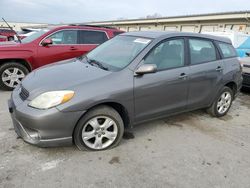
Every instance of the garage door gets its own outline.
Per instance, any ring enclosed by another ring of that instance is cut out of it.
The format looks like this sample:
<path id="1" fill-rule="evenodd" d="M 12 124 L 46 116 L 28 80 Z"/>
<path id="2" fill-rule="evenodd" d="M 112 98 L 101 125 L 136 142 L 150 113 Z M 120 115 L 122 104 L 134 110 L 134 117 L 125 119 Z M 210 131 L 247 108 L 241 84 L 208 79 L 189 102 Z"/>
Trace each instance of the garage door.
<path id="1" fill-rule="evenodd" d="M 139 31 L 139 27 L 129 27 L 128 30 L 129 32 L 134 31 Z"/>
<path id="2" fill-rule="evenodd" d="M 218 26 L 214 25 L 204 25 L 201 27 L 201 31 L 204 32 L 213 32 L 218 30 Z"/>
<path id="3" fill-rule="evenodd" d="M 153 26 L 154 25 L 150 26 L 142 26 L 140 27 L 140 31 L 156 31 L 161 30 L 161 27 Z"/>
<path id="4" fill-rule="evenodd" d="M 177 30 L 176 26 L 164 26 L 164 30 L 167 31 L 176 31 Z"/>
<path id="5" fill-rule="evenodd" d="M 195 26 L 189 25 L 191 26 L 182 26 L 181 29 L 182 32 L 195 32 Z"/>
<path id="6" fill-rule="evenodd" d="M 120 30 L 127 32 L 128 28 L 126 27 L 119 27 Z"/>

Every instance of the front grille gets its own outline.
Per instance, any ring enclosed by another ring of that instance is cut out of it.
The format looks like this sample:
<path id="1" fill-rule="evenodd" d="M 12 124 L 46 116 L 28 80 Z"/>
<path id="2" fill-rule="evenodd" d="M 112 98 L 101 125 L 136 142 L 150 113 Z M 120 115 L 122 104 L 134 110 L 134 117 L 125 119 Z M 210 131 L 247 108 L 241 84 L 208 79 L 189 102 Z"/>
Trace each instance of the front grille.
<path id="1" fill-rule="evenodd" d="M 19 95 L 20 97 L 23 101 L 27 99 L 29 96 L 29 92 L 22 86 L 21 86 Z"/>

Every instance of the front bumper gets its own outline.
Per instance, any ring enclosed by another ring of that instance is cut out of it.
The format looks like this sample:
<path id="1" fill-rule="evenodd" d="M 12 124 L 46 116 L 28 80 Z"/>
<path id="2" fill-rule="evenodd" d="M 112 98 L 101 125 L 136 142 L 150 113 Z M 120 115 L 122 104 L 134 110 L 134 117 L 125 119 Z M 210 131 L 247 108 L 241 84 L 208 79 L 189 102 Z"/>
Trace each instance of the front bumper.
<path id="1" fill-rule="evenodd" d="M 72 145 L 72 136 L 74 128 L 80 118 L 85 112 L 60 112 L 57 108 L 53 108 L 46 110 L 41 110 L 32 108 L 28 106 L 29 101 L 22 101 L 18 93 L 15 89 L 12 94 L 11 99 L 8 101 L 9 111 L 10 112 L 14 128 L 18 136 L 20 136 L 25 142 L 42 147 L 63 146 Z"/>
<path id="2" fill-rule="evenodd" d="M 250 88 L 250 73 L 244 73 L 242 74 L 243 78 L 242 86 L 246 88 Z"/>

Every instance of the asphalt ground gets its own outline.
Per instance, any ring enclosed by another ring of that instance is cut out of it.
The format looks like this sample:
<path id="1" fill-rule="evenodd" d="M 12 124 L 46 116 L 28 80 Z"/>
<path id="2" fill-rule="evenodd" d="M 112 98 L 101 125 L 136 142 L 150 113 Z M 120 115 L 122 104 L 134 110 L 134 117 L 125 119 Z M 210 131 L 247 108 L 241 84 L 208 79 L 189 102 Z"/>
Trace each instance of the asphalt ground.
<path id="1" fill-rule="evenodd" d="M 214 187 L 223 187 L 227 188 L 232 187 L 239 188 L 250 187 L 250 92 L 241 93 L 237 99 L 233 104 L 231 109 L 227 115 L 219 119 L 212 117 L 202 110 L 186 113 L 168 118 L 139 125 L 134 128 L 132 132 L 127 132 L 119 146 L 111 150 L 96 152 L 78 151 L 76 147 L 40 148 L 25 143 L 22 139 L 18 139 L 14 131 L 7 107 L 7 100 L 10 96 L 10 92 L 0 91 L 0 187 L 20 188 L 37 187 L 120 187 L 180 187 L 178 188 L 188 187 L 192 188 L 197 187 L 209 188 Z"/>

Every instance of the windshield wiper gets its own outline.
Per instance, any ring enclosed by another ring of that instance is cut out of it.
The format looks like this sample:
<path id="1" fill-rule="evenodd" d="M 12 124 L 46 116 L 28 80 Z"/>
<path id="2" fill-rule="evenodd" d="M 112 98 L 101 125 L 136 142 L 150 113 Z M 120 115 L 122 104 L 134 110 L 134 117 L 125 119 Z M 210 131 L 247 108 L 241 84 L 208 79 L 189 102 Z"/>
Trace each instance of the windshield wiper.
<path id="1" fill-rule="evenodd" d="M 96 65 L 100 68 L 104 70 L 109 70 L 107 67 L 103 66 L 104 65 L 100 62 L 96 60 L 92 59 L 90 59 L 86 56 L 85 56 L 87 63 L 88 63 L 93 66 Z"/>

